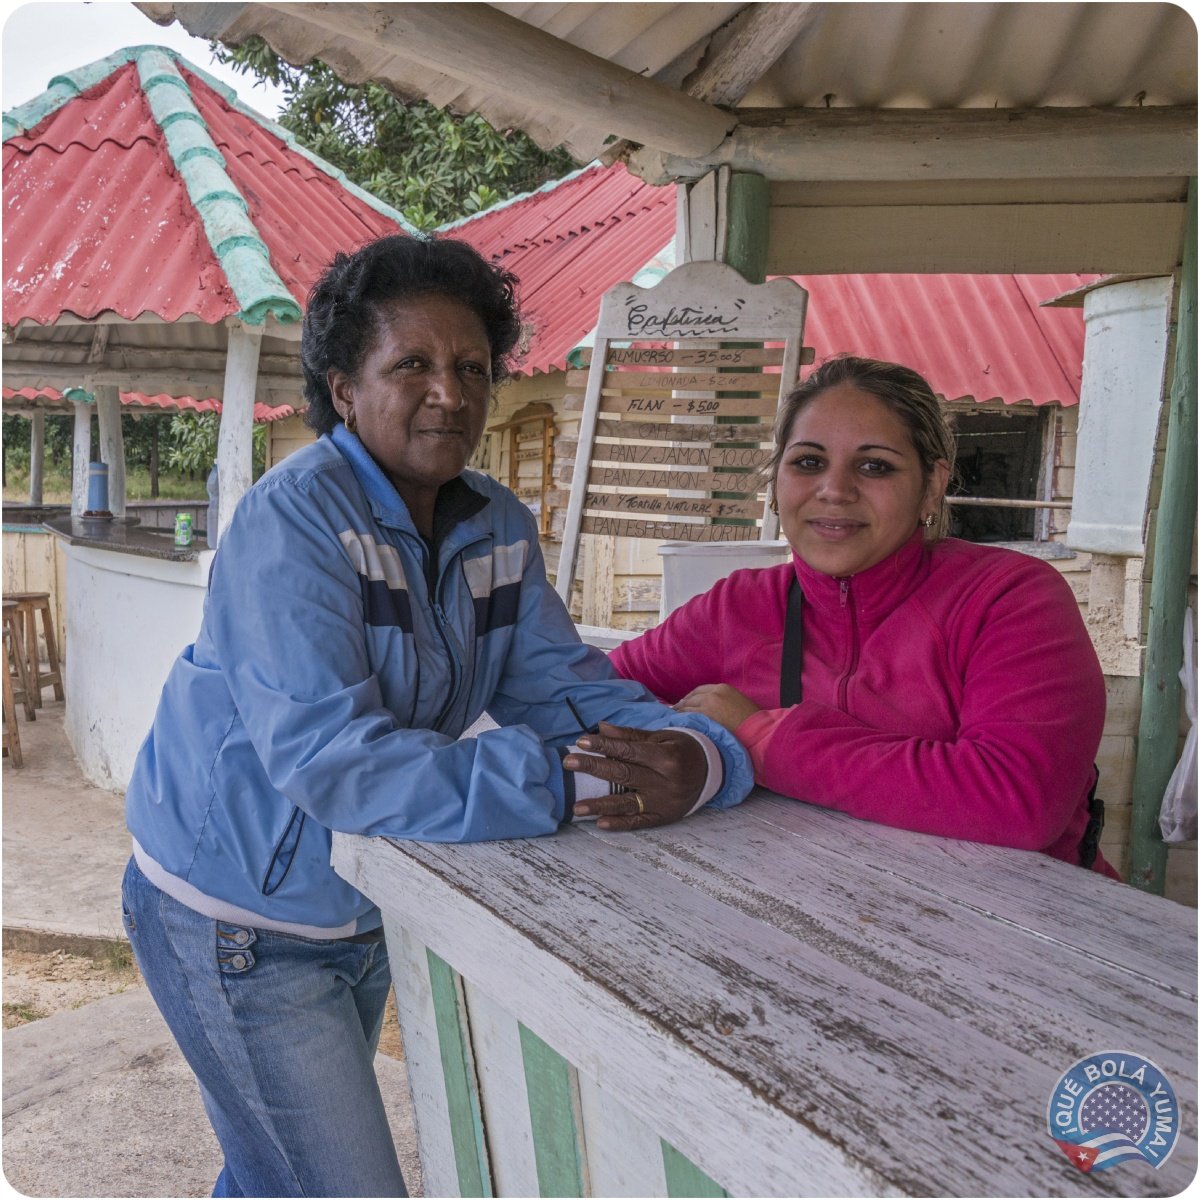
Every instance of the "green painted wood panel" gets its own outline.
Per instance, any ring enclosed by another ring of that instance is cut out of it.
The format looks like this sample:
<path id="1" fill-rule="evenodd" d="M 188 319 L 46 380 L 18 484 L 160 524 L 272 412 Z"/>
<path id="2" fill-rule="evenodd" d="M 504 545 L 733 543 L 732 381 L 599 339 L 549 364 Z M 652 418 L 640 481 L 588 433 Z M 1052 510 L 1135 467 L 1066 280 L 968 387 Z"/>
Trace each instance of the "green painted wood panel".
<path id="1" fill-rule="evenodd" d="M 570 1063 L 522 1024 L 519 1029 L 533 1139 L 539 1194 L 544 1197 L 581 1197 L 585 1195 L 582 1150 L 574 1083 Z"/>
<path id="2" fill-rule="evenodd" d="M 729 222 L 725 261 L 739 271 L 748 282 L 757 285 L 764 284 L 769 236 L 769 182 L 763 177 L 753 173 L 735 172 L 730 177 L 727 202 Z M 755 521 L 735 518 L 726 518 L 713 523 L 726 525 L 753 526 Z M 748 423 L 746 418 L 717 416 L 716 423 L 733 425 Z M 740 347 L 757 347 L 763 343 L 721 342 L 722 346 Z M 713 498 L 730 498 L 733 493 L 713 491 Z M 756 443 L 730 443 L 737 447 L 751 447 Z M 733 396 L 746 393 L 729 392 Z"/>
<path id="3" fill-rule="evenodd" d="M 431 951 L 427 950 L 428 968 L 445 1090 L 450 1118 L 452 1140 L 460 1195 L 464 1197 L 490 1197 L 494 1194 L 488 1166 L 480 1101 L 467 1032 L 466 1017 L 458 978 L 450 966 Z"/>
<path id="4" fill-rule="evenodd" d="M 663 1139 L 661 1143 L 667 1193 L 669 1197 L 726 1197 L 730 1194 L 704 1172 L 667 1142 Z"/>
<path id="5" fill-rule="evenodd" d="M 746 172 L 734 172 L 730 178 L 728 196 L 728 233 L 725 261 L 739 271 L 749 283 L 758 284 L 765 283 L 769 233 L 770 184 L 764 176 Z"/>
<path id="6" fill-rule="evenodd" d="M 1176 340 L 1161 493 L 1155 526 L 1148 629 L 1131 814 L 1129 884 L 1162 896 L 1165 885 L 1167 850 L 1158 823 L 1162 798 L 1177 761 L 1183 630 L 1196 521 L 1197 483 L 1197 179 L 1189 180 L 1187 217 L 1176 319 Z"/>

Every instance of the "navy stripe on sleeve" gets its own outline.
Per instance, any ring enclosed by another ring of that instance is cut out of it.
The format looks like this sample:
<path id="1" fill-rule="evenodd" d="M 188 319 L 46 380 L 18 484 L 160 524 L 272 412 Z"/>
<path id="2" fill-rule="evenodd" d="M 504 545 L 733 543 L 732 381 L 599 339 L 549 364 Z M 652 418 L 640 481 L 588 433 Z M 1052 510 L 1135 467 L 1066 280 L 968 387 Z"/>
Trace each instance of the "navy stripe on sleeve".
<path id="1" fill-rule="evenodd" d="M 414 631 L 410 598 L 407 589 L 389 587 L 385 580 L 374 580 L 360 576 L 363 594 L 365 620 L 368 625 L 377 626 L 397 627 L 402 631 L 410 634 Z"/>
<path id="2" fill-rule="evenodd" d="M 487 597 L 478 597 L 474 599 L 475 613 L 476 636 L 482 636 L 495 629 L 515 625 L 517 620 L 520 599 L 521 583 L 518 581 L 495 588 Z"/>

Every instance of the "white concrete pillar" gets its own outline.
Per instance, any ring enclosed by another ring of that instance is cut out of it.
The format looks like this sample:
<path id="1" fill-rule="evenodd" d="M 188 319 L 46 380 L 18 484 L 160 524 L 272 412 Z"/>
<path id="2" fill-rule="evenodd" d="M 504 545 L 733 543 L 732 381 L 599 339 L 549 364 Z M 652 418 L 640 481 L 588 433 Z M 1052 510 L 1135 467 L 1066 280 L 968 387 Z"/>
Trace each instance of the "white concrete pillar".
<path id="1" fill-rule="evenodd" d="M 121 422 L 121 407 L 118 387 L 110 383 L 95 386 L 96 405 L 99 424 L 100 446 L 100 459 L 108 465 L 109 509 L 117 520 L 124 518 L 126 506 L 125 460 Z"/>
<path id="2" fill-rule="evenodd" d="M 45 412 L 38 407 L 31 414 L 30 464 L 29 487 L 29 499 L 31 505 L 41 505 L 43 498 L 43 478 L 45 443 Z"/>
<path id="3" fill-rule="evenodd" d="M 218 538 L 228 525 L 237 503 L 251 485 L 253 457 L 253 415 L 262 331 L 239 323 L 230 324 L 218 446 L 218 479 L 219 495 Z"/>
<path id="4" fill-rule="evenodd" d="M 1098 286 L 1084 297 L 1085 340 L 1072 508 L 1066 541 L 1073 549 L 1118 556 L 1141 556 L 1144 552 L 1146 515 L 1163 397 L 1172 295 L 1172 278 L 1154 277 Z"/>
<path id="5" fill-rule="evenodd" d="M 91 455 L 91 423 L 93 407 L 90 403 L 77 401 L 72 404 L 74 412 L 72 491 L 71 513 L 73 517 L 79 517 L 86 510 L 87 504 L 88 469 Z"/>

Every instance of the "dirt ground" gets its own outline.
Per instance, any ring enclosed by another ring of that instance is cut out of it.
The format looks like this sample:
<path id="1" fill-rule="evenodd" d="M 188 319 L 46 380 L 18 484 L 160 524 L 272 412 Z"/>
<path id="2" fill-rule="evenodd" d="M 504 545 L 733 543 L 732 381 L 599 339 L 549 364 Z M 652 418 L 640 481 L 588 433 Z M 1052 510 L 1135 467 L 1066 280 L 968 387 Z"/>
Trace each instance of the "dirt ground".
<path id="1" fill-rule="evenodd" d="M 128 957 L 117 952 L 100 959 L 68 954 L 60 950 L 42 953 L 6 950 L 3 954 L 3 1028 L 8 1029 L 142 985 L 140 977 Z"/>
<path id="2" fill-rule="evenodd" d="M 144 985 L 127 947 L 115 947 L 98 958 L 69 954 L 59 950 L 40 952 L 5 950 L 3 954 L 3 985 L 2 992 L 3 1028 L 8 1029 Z M 404 1058 L 393 994 L 389 999 L 378 1051 L 396 1059 Z"/>

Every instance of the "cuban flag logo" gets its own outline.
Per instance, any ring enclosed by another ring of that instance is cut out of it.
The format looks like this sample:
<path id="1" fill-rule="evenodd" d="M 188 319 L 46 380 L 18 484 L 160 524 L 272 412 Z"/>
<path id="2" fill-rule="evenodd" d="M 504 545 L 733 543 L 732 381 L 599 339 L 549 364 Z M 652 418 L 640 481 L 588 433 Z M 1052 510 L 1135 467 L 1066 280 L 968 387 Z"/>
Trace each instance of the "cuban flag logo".
<path id="1" fill-rule="evenodd" d="M 1152 1061 L 1127 1051 L 1106 1051 L 1080 1059 L 1063 1074 L 1052 1092 L 1047 1108 L 1048 1133 L 1079 1170 L 1091 1173 L 1131 1160 L 1141 1159 L 1158 1169 L 1175 1148 L 1179 1132 L 1179 1105 L 1173 1088 L 1161 1070 Z"/>

